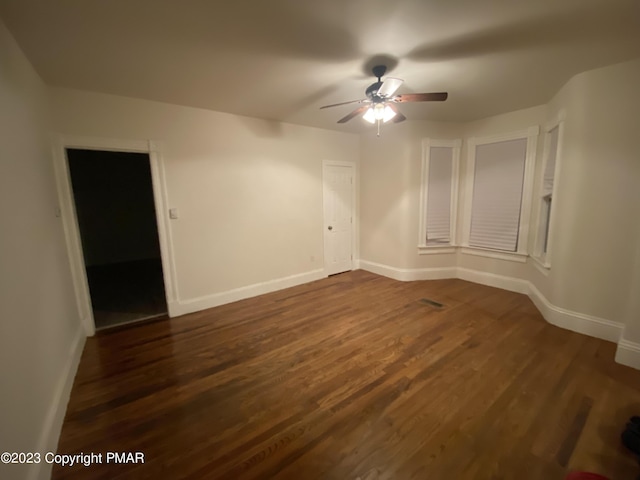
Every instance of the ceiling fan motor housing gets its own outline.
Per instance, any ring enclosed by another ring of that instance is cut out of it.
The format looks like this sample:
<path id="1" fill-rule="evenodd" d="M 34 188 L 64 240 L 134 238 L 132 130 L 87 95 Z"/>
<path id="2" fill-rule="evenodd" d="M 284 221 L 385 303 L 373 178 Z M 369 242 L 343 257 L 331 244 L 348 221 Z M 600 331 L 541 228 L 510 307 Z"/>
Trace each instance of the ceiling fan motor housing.
<path id="1" fill-rule="evenodd" d="M 375 97 L 377 93 L 381 86 L 382 86 L 383 82 L 379 81 L 372 84 L 367 88 L 365 92 L 367 97 L 372 98 L 370 99 L 375 100 Z"/>
<path id="2" fill-rule="evenodd" d="M 386 73 L 387 67 L 384 65 L 377 65 L 372 68 L 372 73 L 377 77 L 378 81 L 373 83 L 367 88 L 365 92 L 367 97 L 368 97 L 374 101 L 381 99 L 376 98 L 376 94 L 382 85 L 383 83 L 381 77 Z"/>
<path id="3" fill-rule="evenodd" d="M 372 71 L 374 75 L 378 78 L 378 81 L 380 81 L 381 77 L 386 73 L 387 67 L 384 65 L 378 65 L 373 67 Z"/>

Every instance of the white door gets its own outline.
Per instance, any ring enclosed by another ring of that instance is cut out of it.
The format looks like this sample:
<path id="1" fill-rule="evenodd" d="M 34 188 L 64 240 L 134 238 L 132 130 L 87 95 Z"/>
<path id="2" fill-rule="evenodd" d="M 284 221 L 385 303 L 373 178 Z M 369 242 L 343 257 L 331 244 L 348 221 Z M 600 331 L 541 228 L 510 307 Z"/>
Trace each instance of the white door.
<path id="1" fill-rule="evenodd" d="M 327 162 L 323 166 L 324 230 L 324 261 L 326 274 L 330 275 L 352 270 L 353 266 L 352 248 L 353 234 L 353 187 L 354 169 L 353 165 Z"/>

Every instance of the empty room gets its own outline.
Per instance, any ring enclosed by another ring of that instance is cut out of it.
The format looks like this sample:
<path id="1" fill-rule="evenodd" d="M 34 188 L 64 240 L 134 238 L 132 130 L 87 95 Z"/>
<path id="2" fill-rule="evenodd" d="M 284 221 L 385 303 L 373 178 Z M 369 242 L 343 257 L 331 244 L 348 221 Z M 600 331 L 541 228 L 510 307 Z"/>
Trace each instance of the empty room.
<path id="1" fill-rule="evenodd" d="M 0 0 L 0 380 L 0 478 L 11 480 L 78 479 L 329 479 L 344 480 L 465 479 L 623 480 L 640 476 L 640 4 L 635 0 L 492 1 L 370 0 L 201 2 L 158 0 Z"/>

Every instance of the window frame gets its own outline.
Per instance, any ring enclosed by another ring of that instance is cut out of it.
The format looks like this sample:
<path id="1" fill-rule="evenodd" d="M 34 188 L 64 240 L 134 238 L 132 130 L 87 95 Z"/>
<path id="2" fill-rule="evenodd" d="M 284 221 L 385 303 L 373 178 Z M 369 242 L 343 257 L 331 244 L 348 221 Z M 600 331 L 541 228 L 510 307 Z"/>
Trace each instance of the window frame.
<path id="1" fill-rule="evenodd" d="M 418 243 L 418 250 L 419 254 L 428 254 L 455 253 L 457 245 L 457 236 L 456 232 L 458 204 L 459 177 L 460 159 L 460 152 L 462 144 L 462 139 L 444 139 L 424 138 L 422 141 L 422 167 L 420 191 L 420 197 Z M 426 243 L 427 229 L 427 218 L 428 186 L 430 157 L 430 153 L 432 147 L 452 148 L 452 154 L 451 158 L 452 164 L 450 211 L 450 242 L 447 244 L 431 245 Z"/>
<path id="2" fill-rule="evenodd" d="M 465 177 L 466 183 L 464 191 L 465 196 L 464 203 L 464 217 L 461 253 L 481 256 L 524 263 L 528 254 L 528 240 L 530 228 L 534 173 L 538 136 L 541 129 L 536 125 L 526 129 L 495 135 L 469 138 L 467 142 L 467 160 Z M 515 140 L 526 139 L 526 147 L 524 173 L 519 223 L 517 248 L 514 252 L 469 245 L 471 230 L 474 185 L 475 175 L 476 150 L 478 146 Z"/>
<path id="3" fill-rule="evenodd" d="M 543 152 L 543 159 L 539 175 L 539 182 L 536 197 L 536 215 L 534 248 L 531 256 L 539 270 L 544 274 L 548 274 L 551 268 L 552 248 L 551 240 L 555 222 L 554 223 L 557 200 L 558 184 L 561 160 L 562 143 L 563 139 L 565 114 L 562 110 L 555 119 L 547 124 L 544 129 L 545 133 Z M 555 163 L 553 179 L 553 185 L 550 197 L 550 203 L 547 223 L 545 228 L 545 222 L 543 218 L 544 208 L 544 204 L 549 196 L 544 190 L 544 175 L 551 152 L 551 132 L 557 128 L 557 139 L 555 157 Z M 546 241 L 546 252 L 544 252 L 544 245 Z"/>

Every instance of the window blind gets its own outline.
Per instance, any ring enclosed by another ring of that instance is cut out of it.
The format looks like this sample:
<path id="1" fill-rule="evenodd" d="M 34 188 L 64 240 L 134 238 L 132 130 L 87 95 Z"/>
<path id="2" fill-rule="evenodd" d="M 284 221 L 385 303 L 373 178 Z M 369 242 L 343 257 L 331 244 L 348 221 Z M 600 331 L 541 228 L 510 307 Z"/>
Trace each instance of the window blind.
<path id="1" fill-rule="evenodd" d="M 451 195 L 453 168 L 453 149 L 449 147 L 430 147 L 428 177 L 427 184 L 426 241 L 427 245 L 440 244 L 448 244 L 451 240 L 450 226 L 451 218 Z"/>
<path id="2" fill-rule="evenodd" d="M 552 194 L 553 189 L 558 143 L 558 135 L 559 129 L 556 127 L 549 132 L 549 148 L 547 161 L 543 176 L 543 195 L 548 195 Z"/>
<path id="3" fill-rule="evenodd" d="M 527 139 L 519 139 L 476 146 L 475 157 L 475 167 L 473 188 L 471 222 L 469 245 L 507 251 L 516 251 L 517 247 L 523 187 Z"/>

